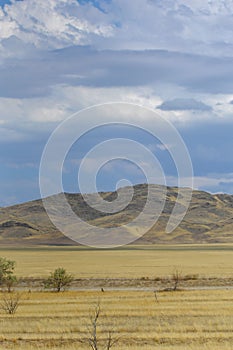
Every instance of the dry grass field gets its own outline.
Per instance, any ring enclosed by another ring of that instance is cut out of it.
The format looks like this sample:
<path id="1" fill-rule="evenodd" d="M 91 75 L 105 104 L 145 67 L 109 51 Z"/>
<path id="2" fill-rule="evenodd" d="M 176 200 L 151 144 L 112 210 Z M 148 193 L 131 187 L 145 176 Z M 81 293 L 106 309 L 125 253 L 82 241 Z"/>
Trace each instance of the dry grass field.
<path id="1" fill-rule="evenodd" d="M 206 277 L 232 277 L 233 273 L 232 269 L 233 261 L 233 245 L 203 245 L 201 246 L 195 245 L 185 246 L 151 246 L 141 249 L 132 246 L 114 250 L 93 250 L 80 247 L 52 247 L 18 248 L 12 249 L 0 248 L 0 256 L 16 261 L 16 268 L 15 272 L 18 277 L 45 277 L 57 267 L 63 267 L 77 278 L 140 278 L 144 277 L 153 278 L 166 276 L 170 275 L 174 268 L 179 268 L 184 275 L 193 274 Z"/>
<path id="2" fill-rule="evenodd" d="M 14 315 L 7 314 L 0 307 L 0 349 L 32 350 L 37 349 L 50 349 L 79 350 L 92 349 L 86 342 L 92 316 L 96 306 L 100 302 L 101 311 L 97 329 L 97 338 L 99 342 L 98 350 L 104 350 L 109 331 L 113 332 L 111 336 L 119 341 L 110 349 L 123 350 L 148 350 L 152 349 L 169 350 L 228 350 L 232 349 L 233 339 L 233 289 L 228 289 L 161 291 L 156 293 L 157 300 L 153 291 L 141 290 L 100 290 L 73 290 L 60 293 L 40 291 L 30 291 L 27 285 L 24 291 L 20 291 L 21 297 L 17 311 Z M 173 246 L 167 247 L 151 246 L 144 249 L 137 247 L 131 247 L 114 250 L 94 250 L 78 247 L 46 247 L 5 249 L 1 247 L 0 256 L 17 261 L 15 273 L 19 277 L 41 278 L 46 277 L 57 267 L 63 267 L 76 278 L 87 279 L 91 284 L 93 279 L 141 279 L 146 280 L 171 275 L 174 268 L 179 268 L 183 274 L 197 274 L 202 277 L 222 277 L 232 282 L 232 245 L 220 245 L 218 246 Z M 4 297 L 12 294 L 0 293 L 0 302 L 2 306 Z M 199 276 L 199 288 L 202 281 Z"/>
<path id="3" fill-rule="evenodd" d="M 103 342 L 111 329 L 113 338 L 119 340 L 112 348 L 117 350 L 144 350 L 157 349 L 176 350 L 181 349 L 228 350 L 232 349 L 233 337 L 233 292 L 227 291 L 201 291 L 167 292 L 158 293 L 158 300 L 156 301 L 153 292 L 112 292 L 75 292 L 53 293 L 40 292 L 24 293 L 15 316 L 7 315 L 1 312 L 0 317 L 0 327 L 1 331 L 0 344 L 0 349 L 32 350 L 37 349 L 62 349 L 66 350 L 85 349 L 91 349 L 87 344 L 80 342 L 88 336 L 88 326 L 96 304 L 100 300 L 101 312 L 97 329 L 97 337 L 100 341 L 98 349 L 105 349 Z"/>

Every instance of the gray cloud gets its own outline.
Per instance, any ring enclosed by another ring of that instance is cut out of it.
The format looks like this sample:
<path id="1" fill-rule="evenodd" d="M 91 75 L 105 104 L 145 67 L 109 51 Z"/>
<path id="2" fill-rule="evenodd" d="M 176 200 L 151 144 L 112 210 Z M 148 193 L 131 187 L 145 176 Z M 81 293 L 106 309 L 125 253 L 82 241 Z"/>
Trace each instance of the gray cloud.
<path id="1" fill-rule="evenodd" d="M 22 98 L 26 97 L 47 96 L 53 86 L 64 84 L 74 86 L 113 87 L 136 86 L 142 86 L 147 85 L 152 87 L 163 84 L 171 84 L 183 87 L 192 92 L 194 91 L 202 93 L 233 93 L 233 58 L 217 58 L 202 56 L 184 54 L 159 50 L 131 51 L 115 51 L 109 50 L 101 51 L 88 47 L 73 46 L 59 50 L 44 52 L 38 52 L 34 56 L 27 59 L 17 59 L 11 58 L 0 67 L 0 96 L 5 97 L 17 97 Z"/>
<path id="2" fill-rule="evenodd" d="M 16 2 L 0 11 L 1 30 L 0 37 L 0 51 L 2 55 L 2 64 L 0 68 L 0 96 L 14 98 L 41 97 L 50 95 L 53 86 L 60 85 L 105 87 L 148 86 L 156 87 L 162 84 L 170 84 L 185 88 L 188 92 L 213 93 L 233 93 L 233 52 L 232 17 L 233 5 L 226 0 L 214 0 L 210 2 L 175 0 L 154 1 L 144 0 L 113 0 L 109 2 L 100 0 L 98 9 L 93 3 L 73 0 L 64 0 L 57 2 L 53 0 L 25 0 Z"/>
<path id="3" fill-rule="evenodd" d="M 213 109 L 209 106 L 200 101 L 198 101 L 194 99 L 184 99 L 179 98 L 165 101 L 160 105 L 156 107 L 164 111 L 169 111 L 184 110 L 182 111 L 189 110 L 210 111 Z"/>

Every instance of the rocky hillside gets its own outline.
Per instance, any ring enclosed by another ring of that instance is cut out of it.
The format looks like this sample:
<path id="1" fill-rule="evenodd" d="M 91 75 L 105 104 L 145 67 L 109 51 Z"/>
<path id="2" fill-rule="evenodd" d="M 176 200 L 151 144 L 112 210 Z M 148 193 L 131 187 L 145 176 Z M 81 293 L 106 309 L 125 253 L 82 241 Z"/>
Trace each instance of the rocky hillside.
<path id="1" fill-rule="evenodd" d="M 177 196 L 177 188 L 167 187 L 166 203 L 160 218 L 153 228 L 135 243 L 141 244 L 160 243 L 164 244 L 199 243 L 233 243 L 233 196 L 225 194 L 220 194 L 214 195 L 201 191 L 194 191 L 189 209 L 184 219 L 175 231 L 170 234 L 165 233 L 165 227 L 175 203 Z M 44 208 L 41 200 L 36 200 L 22 204 L 0 209 L 0 244 L 24 245 L 39 244 L 58 245 L 77 244 L 59 232 L 49 219 Z M 138 215 L 144 206 L 147 197 L 148 189 L 148 185 L 138 185 L 134 187 L 134 195 L 132 201 L 125 209 L 118 213 L 106 215 L 88 206 L 80 194 L 65 194 L 73 210 L 84 220 L 95 226 L 108 227 L 118 226 L 129 222 Z M 110 202 L 116 198 L 117 192 L 106 192 L 100 194 L 104 199 Z M 162 186 L 150 185 L 157 194 L 155 205 L 161 200 L 160 195 Z"/>

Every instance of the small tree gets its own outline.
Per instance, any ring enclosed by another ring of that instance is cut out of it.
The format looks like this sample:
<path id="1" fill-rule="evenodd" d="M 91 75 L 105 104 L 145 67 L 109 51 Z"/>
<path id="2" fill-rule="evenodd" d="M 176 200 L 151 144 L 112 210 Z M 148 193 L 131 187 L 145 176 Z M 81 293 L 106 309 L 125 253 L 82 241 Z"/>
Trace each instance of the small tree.
<path id="1" fill-rule="evenodd" d="M 7 290 L 9 293 L 13 291 L 12 290 L 13 286 L 17 283 L 17 279 L 16 276 L 12 275 L 10 275 L 6 277 L 5 280 L 4 284 L 6 285 L 7 289 Z"/>
<path id="2" fill-rule="evenodd" d="M 72 275 L 68 274 L 64 268 L 58 268 L 53 272 L 51 273 L 48 279 L 44 281 L 44 284 L 45 288 L 51 288 L 55 290 L 56 292 L 60 292 L 61 290 L 65 290 L 71 283 L 74 279 Z"/>
<path id="3" fill-rule="evenodd" d="M 0 256 L 0 285 L 6 285 L 9 292 L 11 289 L 16 282 L 17 281 L 16 276 L 13 275 L 15 267 L 15 261 L 9 260 L 5 259 L 7 258 L 1 258 Z"/>

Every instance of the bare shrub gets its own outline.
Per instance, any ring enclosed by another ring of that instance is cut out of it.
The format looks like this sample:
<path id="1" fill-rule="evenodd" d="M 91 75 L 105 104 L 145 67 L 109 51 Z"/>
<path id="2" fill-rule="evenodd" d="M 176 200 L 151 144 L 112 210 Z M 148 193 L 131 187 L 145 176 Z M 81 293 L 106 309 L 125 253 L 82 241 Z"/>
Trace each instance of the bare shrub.
<path id="1" fill-rule="evenodd" d="M 6 313 L 12 315 L 13 313 L 14 315 L 17 310 L 20 303 L 20 294 L 18 293 L 7 293 L 9 294 L 4 293 L 3 296 L 1 303 L 1 307 Z"/>
<path id="2" fill-rule="evenodd" d="M 101 309 L 100 302 L 98 302 L 95 307 L 92 315 L 90 315 L 90 323 L 87 327 L 87 337 L 83 339 L 80 340 L 80 342 L 89 345 L 89 347 L 93 350 L 110 350 L 118 341 L 119 343 L 119 338 L 115 338 L 113 330 L 107 330 L 106 333 L 105 337 L 100 337 L 99 327 L 100 327 L 101 320 L 100 319 L 102 311 Z"/>
<path id="3" fill-rule="evenodd" d="M 173 291 L 176 291 L 180 282 L 183 278 L 182 275 L 182 271 L 178 269 L 174 269 L 172 276 L 172 280 L 174 284 L 173 289 L 172 287 Z"/>

